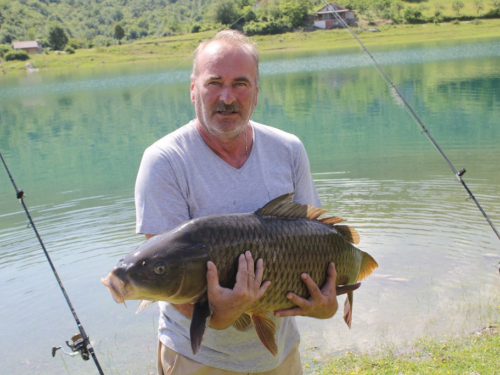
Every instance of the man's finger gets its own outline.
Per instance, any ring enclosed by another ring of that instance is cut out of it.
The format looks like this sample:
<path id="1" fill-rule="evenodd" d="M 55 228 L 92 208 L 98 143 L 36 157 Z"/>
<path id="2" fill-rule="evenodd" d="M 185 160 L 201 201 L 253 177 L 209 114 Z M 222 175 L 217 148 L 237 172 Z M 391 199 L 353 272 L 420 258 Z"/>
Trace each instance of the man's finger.
<path id="1" fill-rule="evenodd" d="M 277 317 L 285 317 L 303 315 L 305 310 L 299 307 L 294 307 L 296 308 L 292 308 L 283 310 L 275 311 L 274 315 Z"/>
<path id="2" fill-rule="evenodd" d="M 207 264 L 207 276 L 206 274 L 207 280 L 207 285 L 209 289 L 220 287 L 218 276 L 218 273 L 216 265 L 211 261 L 208 261 Z"/>
<path id="3" fill-rule="evenodd" d="M 236 284 L 239 284 L 244 283 L 246 286 L 248 277 L 247 262 L 246 258 L 244 254 L 241 254 L 238 259 L 238 270 L 236 276 Z"/>
<path id="4" fill-rule="evenodd" d="M 327 277 L 325 282 L 322 287 L 322 291 L 326 291 L 329 290 L 335 285 L 336 281 L 337 274 L 334 263 L 330 263 L 327 270 Z"/>
<path id="5" fill-rule="evenodd" d="M 256 263 L 255 278 L 255 284 L 259 286 L 261 284 L 263 275 L 263 268 L 264 270 L 263 263 L 263 259 L 258 259 Z"/>
<path id="6" fill-rule="evenodd" d="M 246 251 L 244 255 L 245 255 L 246 264 L 248 275 L 253 278 L 254 276 L 255 278 L 255 267 L 252 255 L 250 251 Z"/>
<path id="7" fill-rule="evenodd" d="M 321 291 L 317 285 L 314 281 L 307 273 L 302 273 L 301 276 L 302 281 L 305 283 L 310 295 L 312 299 L 317 299 L 322 297 L 322 295 Z M 294 302 L 296 301 L 291 301 Z"/>
<path id="8" fill-rule="evenodd" d="M 311 307 L 312 303 L 310 300 L 299 296 L 295 294 L 290 292 L 286 296 L 289 300 L 299 307 L 305 310 L 309 309 Z"/>
<path id="9" fill-rule="evenodd" d="M 269 281 L 265 281 L 260 287 L 257 293 L 257 298 L 255 299 L 260 299 L 267 290 L 271 284 L 271 281 L 267 280 Z"/>
<path id="10" fill-rule="evenodd" d="M 291 316 L 302 315 L 312 306 L 310 301 L 290 292 L 285 296 L 297 306 L 292 308 L 281 310 L 275 311 L 274 315 L 280 317 Z"/>

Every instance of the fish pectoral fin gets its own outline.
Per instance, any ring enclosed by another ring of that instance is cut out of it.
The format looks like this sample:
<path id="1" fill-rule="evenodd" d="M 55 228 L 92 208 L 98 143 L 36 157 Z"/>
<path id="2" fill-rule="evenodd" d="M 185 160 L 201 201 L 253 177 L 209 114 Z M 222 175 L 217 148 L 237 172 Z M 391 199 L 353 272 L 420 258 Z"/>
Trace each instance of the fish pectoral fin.
<path id="1" fill-rule="evenodd" d="M 255 329 L 259 338 L 262 343 L 269 351 L 274 357 L 278 354 L 278 348 L 275 340 L 275 336 L 276 328 L 275 324 L 272 320 L 261 314 L 252 314 L 251 318 Z"/>
<path id="2" fill-rule="evenodd" d="M 245 313 L 233 324 L 236 329 L 240 331 L 245 331 L 250 325 L 252 321 L 250 316 L 249 315 Z"/>
<path id="3" fill-rule="evenodd" d="M 206 327 L 209 323 L 211 312 L 208 300 L 204 299 L 196 302 L 194 304 L 192 319 L 190 327 L 190 335 L 192 351 L 195 356 L 199 352 L 205 331 Z"/>
<path id="4" fill-rule="evenodd" d="M 138 314 L 143 309 L 147 307 L 156 301 L 141 300 L 139 304 L 137 311 L 136 309 L 136 314 Z"/>
<path id="5" fill-rule="evenodd" d="M 348 326 L 350 328 L 351 328 L 352 316 L 353 296 L 353 291 L 349 292 L 344 305 L 344 317 L 343 315 L 344 320 Z"/>

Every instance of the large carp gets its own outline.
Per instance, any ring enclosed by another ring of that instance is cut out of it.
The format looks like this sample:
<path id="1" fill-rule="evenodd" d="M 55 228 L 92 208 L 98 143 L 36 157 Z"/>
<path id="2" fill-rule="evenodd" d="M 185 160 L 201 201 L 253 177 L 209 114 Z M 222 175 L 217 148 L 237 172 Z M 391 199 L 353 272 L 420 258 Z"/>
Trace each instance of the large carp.
<path id="1" fill-rule="evenodd" d="M 238 257 L 246 251 L 250 251 L 254 259 L 262 258 L 264 262 L 263 280 L 270 280 L 271 284 L 265 293 L 235 324 L 236 329 L 245 330 L 252 322 L 263 344 L 273 355 L 277 354 L 274 323 L 262 314 L 296 306 L 285 297 L 289 291 L 305 298 L 309 297 L 308 291 L 300 276 L 303 272 L 309 274 L 319 287 L 326 281 L 328 265 L 334 261 L 337 273 L 336 285 L 349 287 L 370 275 L 378 265 L 371 256 L 352 245 L 360 241 L 356 231 L 345 225 L 336 225 L 344 220 L 338 217 L 327 217 L 318 219 L 326 210 L 292 202 L 293 194 L 287 194 L 273 200 L 254 213 L 214 215 L 191 220 L 170 231 L 150 239 L 119 261 L 117 265 L 102 282 L 107 286 L 117 303 L 122 303 L 126 300 L 167 301 L 175 304 L 194 303 L 194 308 L 190 332 L 192 349 L 195 355 L 199 350 L 210 312 L 209 302 L 207 298 L 207 261 L 212 261 L 217 267 L 220 285 L 227 288 L 234 287 L 238 264 Z M 344 306 L 344 321 L 351 327 L 353 294 L 351 287 Z"/>

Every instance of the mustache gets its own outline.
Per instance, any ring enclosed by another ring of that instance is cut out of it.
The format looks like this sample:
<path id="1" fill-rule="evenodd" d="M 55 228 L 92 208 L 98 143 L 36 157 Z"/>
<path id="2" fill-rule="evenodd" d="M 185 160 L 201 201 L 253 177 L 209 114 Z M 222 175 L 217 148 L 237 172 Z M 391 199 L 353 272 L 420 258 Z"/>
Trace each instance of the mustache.
<path id="1" fill-rule="evenodd" d="M 237 104 L 229 104 L 227 105 L 223 103 L 218 103 L 214 108 L 215 111 L 218 112 L 239 112 L 241 106 Z"/>

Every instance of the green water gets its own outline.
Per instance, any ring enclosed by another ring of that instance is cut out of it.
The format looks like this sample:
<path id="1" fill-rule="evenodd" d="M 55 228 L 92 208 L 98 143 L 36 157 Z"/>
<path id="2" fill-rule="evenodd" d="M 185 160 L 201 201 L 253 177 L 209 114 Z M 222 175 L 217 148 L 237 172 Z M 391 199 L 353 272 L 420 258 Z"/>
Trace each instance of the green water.
<path id="1" fill-rule="evenodd" d="M 262 61 L 259 100 L 253 119 L 294 133 L 302 139 L 308 151 L 315 181 L 325 207 L 333 214 L 342 215 L 361 233 L 360 247 L 374 256 L 381 266 L 355 294 L 353 328 L 349 331 L 339 315 L 328 321 L 299 319 L 304 360 L 338 354 L 347 348 L 364 351 L 388 342 L 402 343 L 424 335 L 442 336 L 473 331 L 498 316 L 500 242 L 448 167 L 405 110 L 397 102 L 366 56 L 354 49 L 350 51 L 280 56 Z M 136 303 L 130 301 L 128 309 L 116 304 L 100 281 L 118 261 L 144 239 L 134 233 L 133 186 L 143 150 L 154 141 L 192 119 L 195 114 L 189 99 L 189 60 L 173 65 L 142 65 L 90 71 L 46 72 L 14 78 L 0 78 L 0 149 L 19 187 L 25 189 L 27 204 L 77 312 L 92 340 L 106 374 L 144 374 L 155 370 L 157 308 L 151 307 L 135 315 Z M 481 43 L 433 43 L 398 49 L 385 47 L 372 52 L 457 168 L 466 167 L 465 180 L 498 228 L 500 221 L 500 41 L 492 40 Z M 0 330 L 3 373 L 86 374 L 95 372 L 92 362 L 50 354 L 52 346 L 63 345 L 77 330 L 69 310 L 27 220 L 6 173 L 0 172 Z"/>

